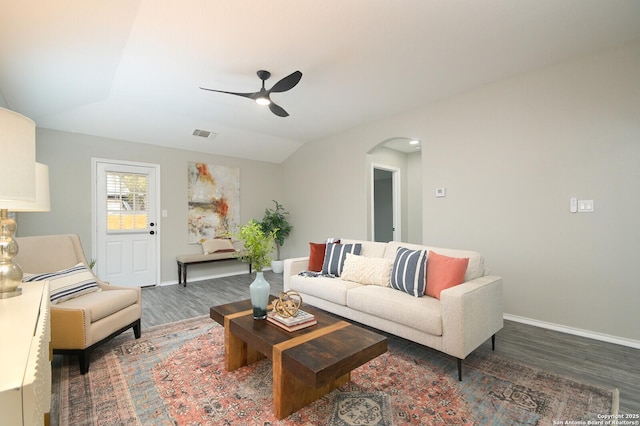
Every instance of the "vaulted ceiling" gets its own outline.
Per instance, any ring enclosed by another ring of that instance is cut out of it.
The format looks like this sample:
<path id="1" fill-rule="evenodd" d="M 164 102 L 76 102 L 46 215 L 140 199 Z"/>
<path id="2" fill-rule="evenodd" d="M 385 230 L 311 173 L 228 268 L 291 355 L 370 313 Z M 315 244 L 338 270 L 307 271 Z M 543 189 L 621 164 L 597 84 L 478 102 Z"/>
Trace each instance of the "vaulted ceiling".
<path id="1" fill-rule="evenodd" d="M 2 0 L 0 7 L 0 104 L 32 118 L 39 127 L 271 162 L 282 162 L 303 144 L 447 97 L 488 83 L 640 38 L 640 0 L 328 0 L 324 1 L 260 0 Z M 235 92 L 255 92 L 261 87 L 256 71 L 264 68 L 272 73 L 266 88 L 297 69 L 304 73 L 301 82 L 289 92 L 273 94 L 271 99 L 291 114 L 284 119 L 246 98 L 199 90 L 200 86 Z M 196 128 L 216 133 L 214 137 L 202 138 L 191 135 Z"/>

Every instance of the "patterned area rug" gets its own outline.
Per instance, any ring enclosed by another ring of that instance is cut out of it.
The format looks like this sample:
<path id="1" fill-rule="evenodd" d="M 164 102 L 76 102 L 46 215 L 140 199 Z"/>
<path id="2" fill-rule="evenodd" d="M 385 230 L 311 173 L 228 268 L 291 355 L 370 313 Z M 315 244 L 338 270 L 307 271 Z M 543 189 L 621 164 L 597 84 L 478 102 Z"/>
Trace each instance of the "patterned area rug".
<path id="1" fill-rule="evenodd" d="M 415 359 L 390 345 L 389 351 L 352 372 L 350 382 L 281 421 L 273 417 L 271 364 L 267 359 L 230 373 L 225 370 L 223 329 L 206 316 L 146 329 L 137 341 L 128 332 L 99 347 L 93 354 L 89 374 L 80 376 L 76 359 L 65 357 L 61 373 L 61 425 L 388 425 L 414 424 L 435 425 L 550 425 L 557 421 L 597 420 L 599 414 L 617 413 L 617 390 L 600 388 L 517 363 L 479 349 L 465 360 L 464 382 L 458 382 L 454 361 L 450 357 L 432 352 L 424 359 Z"/>

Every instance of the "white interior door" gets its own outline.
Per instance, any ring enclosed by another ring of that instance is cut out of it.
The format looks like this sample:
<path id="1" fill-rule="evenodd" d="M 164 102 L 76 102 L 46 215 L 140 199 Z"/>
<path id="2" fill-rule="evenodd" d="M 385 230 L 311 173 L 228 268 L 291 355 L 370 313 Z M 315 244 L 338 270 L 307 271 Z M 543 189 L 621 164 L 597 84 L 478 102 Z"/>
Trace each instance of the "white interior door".
<path id="1" fill-rule="evenodd" d="M 126 286 L 151 286 L 158 284 L 159 270 L 159 228 L 157 219 L 158 215 L 158 186 L 159 166 L 139 163 L 119 162 L 112 162 L 108 160 L 94 160 L 94 213 L 96 234 L 94 252 L 96 256 L 96 274 L 103 280 L 115 285 Z"/>

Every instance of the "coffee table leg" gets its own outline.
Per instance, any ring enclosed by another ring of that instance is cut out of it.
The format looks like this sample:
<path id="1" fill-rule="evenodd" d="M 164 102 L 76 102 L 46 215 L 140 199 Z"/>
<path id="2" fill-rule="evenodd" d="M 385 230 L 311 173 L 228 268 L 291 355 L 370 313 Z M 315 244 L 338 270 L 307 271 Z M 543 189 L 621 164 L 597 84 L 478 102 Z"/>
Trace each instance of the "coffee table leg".
<path id="1" fill-rule="evenodd" d="M 225 326 L 225 366 L 227 371 L 232 371 L 247 365 L 247 344 L 230 332 L 229 328 Z"/>
<path id="2" fill-rule="evenodd" d="M 224 334 L 225 332 L 225 366 L 227 371 L 232 371 L 265 358 L 265 356 L 259 352 L 252 349 L 244 342 L 230 331 L 229 327 L 225 327 Z"/>
<path id="3" fill-rule="evenodd" d="M 282 419 L 299 410 L 310 403 L 346 383 L 350 380 L 350 372 L 336 379 L 332 382 L 318 388 L 307 385 L 286 371 L 282 369 L 281 360 L 281 356 L 276 357 L 274 352 L 273 367 L 274 395 L 273 399 L 274 403 L 274 414 L 276 418 Z"/>

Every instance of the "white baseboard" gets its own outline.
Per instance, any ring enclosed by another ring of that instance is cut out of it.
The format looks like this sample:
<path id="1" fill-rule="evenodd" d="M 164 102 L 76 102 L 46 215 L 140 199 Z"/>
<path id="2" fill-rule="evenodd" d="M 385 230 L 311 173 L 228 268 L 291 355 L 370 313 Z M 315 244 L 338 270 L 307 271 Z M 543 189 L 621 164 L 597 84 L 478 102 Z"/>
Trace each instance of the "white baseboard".
<path id="1" fill-rule="evenodd" d="M 231 276 L 246 274 L 248 273 L 248 269 L 243 271 L 237 271 L 219 274 L 208 275 L 204 276 L 199 276 L 195 278 L 192 278 L 193 282 L 202 281 L 210 279 L 221 278 Z M 159 284 L 156 286 L 165 286 L 178 284 L 178 280 L 173 280 L 171 281 L 166 281 Z M 268 267 L 263 270 L 272 270 Z"/>
<path id="2" fill-rule="evenodd" d="M 574 335 L 624 346 L 640 349 L 640 341 L 595 332 L 566 326 L 528 318 L 509 314 L 503 314 L 503 319 L 521 323 Z"/>

